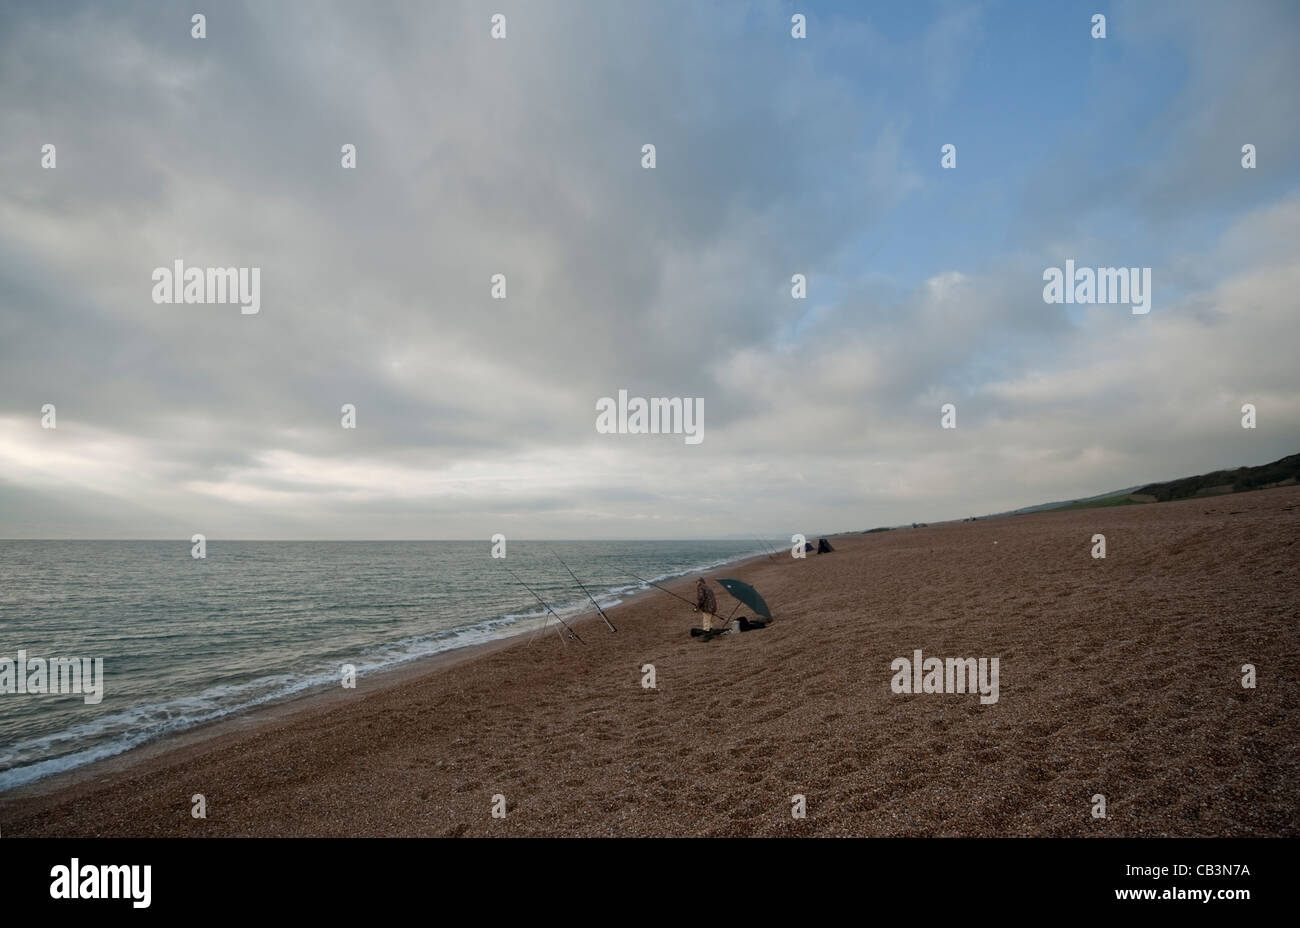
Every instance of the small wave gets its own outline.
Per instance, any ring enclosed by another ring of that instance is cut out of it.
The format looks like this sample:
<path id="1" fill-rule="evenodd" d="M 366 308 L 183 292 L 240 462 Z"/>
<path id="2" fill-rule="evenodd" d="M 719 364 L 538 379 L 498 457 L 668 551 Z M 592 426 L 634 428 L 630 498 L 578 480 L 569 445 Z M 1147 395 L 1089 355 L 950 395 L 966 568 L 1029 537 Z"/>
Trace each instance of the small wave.
<path id="1" fill-rule="evenodd" d="M 341 663 L 353 663 L 359 677 L 384 672 L 403 664 L 445 652 L 497 640 L 540 628 L 552 617 L 549 611 L 540 608 L 522 613 L 509 613 L 425 635 L 410 636 L 363 649 L 359 660 L 322 662 L 312 671 L 299 674 L 272 674 L 245 681 L 216 684 L 195 695 L 183 696 L 104 715 L 54 733 L 8 746 L 0 755 L 0 793 L 121 753 L 149 742 L 313 690 L 339 685 Z M 650 577 L 656 583 L 710 570 L 766 553 L 755 551 Z M 620 604 L 627 595 L 653 588 L 639 581 L 591 592 L 603 609 Z M 592 609 L 586 598 L 550 604 L 550 608 L 563 619 L 574 618 Z"/>

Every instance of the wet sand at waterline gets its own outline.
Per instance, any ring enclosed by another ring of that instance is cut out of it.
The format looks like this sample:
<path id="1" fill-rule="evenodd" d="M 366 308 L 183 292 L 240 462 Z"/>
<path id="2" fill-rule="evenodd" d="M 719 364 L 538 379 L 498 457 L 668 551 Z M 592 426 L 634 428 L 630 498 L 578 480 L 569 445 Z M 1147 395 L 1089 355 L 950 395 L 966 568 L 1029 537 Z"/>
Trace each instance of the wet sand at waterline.
<path id="1" fill-rule="evenodd" d="M 0 829 L 6 838 L 24 835 L 1300 835 L 1298 721 L 1300 717 L 1300 487 L 1170 503 L 1072 511 L 837 537 L 834 554 L 760 559 L 719 571 L 756 585 L 778 618 L 771 628 L 700 642 L 687 634 L 696 617 L 685 604 L 655 590 L 610 611 L 616 635 L 596 619 L 578 627 L 588 643 L 563 645 L 556 635 L 519 638 L 259 715 L 186 742 L 133 753 L 90 769 L 75 783 L 20 790 L 0 798 Z M 919 649 L 928 657 L 999 658 L 999 699 L 985 706 L 977 694 L 895 694 L 890 663 Z M 191 796 L 206 796 L 207 820 L 191 817 Z M 1242 664 L 1257 667 L 1257 688 L 1242 688 Z M 1093 534 L 1106 535 L 1107 558 L 1091 557 Z M 791 818 L 793 795 L 806 796 L 807 818 Z M 642 688 L 644 664 L 654 664 L 657 689 Z M 1092 817 L 1094 794 L 1105 795 L 1107 819 Z M 496 794 L 506 796 L 506 818 L 491 816 Z M 691 598 L 694 578 L 669 585 Z M 716 587 L 724 613 L 733 602 Z"/>

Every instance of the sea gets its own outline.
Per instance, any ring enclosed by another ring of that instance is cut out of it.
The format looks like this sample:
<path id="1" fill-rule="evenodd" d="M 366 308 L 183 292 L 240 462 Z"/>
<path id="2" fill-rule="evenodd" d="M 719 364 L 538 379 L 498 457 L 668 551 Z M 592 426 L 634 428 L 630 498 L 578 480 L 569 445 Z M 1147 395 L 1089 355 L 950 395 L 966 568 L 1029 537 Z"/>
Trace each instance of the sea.
<path id="1" fill-rule="evenodd" d="M 595 609 L 561 563 L 561 559 L 604 607 L 649 588 L 636 577 L 657 582 L 715 568 L 765 552 L 767 541 L 511 541 L 503 558 L 493 558 L 489 541 L 366 542 L 207 541 L 205 558 L 193 558 L 189 541 L 0 541 L 0 661 L 39 658 L 103 659 L 103 701 L 90 705 L 82 695 L 0 693 L 0 793 L 200 725 L 315 690 L 340 686 L 345 663 L 361 678 L 427 656 L 559 624 L 510 571 L 566 620 Z"/>

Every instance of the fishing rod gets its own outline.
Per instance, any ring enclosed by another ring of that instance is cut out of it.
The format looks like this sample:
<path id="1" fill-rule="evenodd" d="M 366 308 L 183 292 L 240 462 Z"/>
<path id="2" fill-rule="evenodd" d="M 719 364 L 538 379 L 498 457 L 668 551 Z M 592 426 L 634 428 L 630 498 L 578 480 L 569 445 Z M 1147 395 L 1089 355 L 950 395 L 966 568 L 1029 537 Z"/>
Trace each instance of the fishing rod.
<path id="1" fill-rule="evenodd" d="M 774 551 L 770 549 L 770 545 L 765 541 L 756 535 L 751 535 L 755 540 L 759 542 L 762 546 L 769 559 L 774 559 Z"/>
<path id="2" fill-rule="evenodd" d="M 663 587 L 658 584 L 640 577 L 634 573 L 628 572 L 630 576 L 647 585 L 655 587 L 668 594 L 690 605 L 694 608 L 698 608 L 697 603 L 691 601 Z"/>
<path id="3" fill-rule="evenodd" d="M 528 590 L 543 606 L 550 614 L 555 616 L 560 623 L 569 631 L 570 635 L 577 639 L 581 643 L 585 643 L 577 633 L 530 587 L 511 570 L 508 568 L 504 568 L 514 579 Z"/>
<path id="4" fill-rule="evenodd" d="M 699 610 L 699 605 L 657 584 L 640 577 L 628 571 L 628 574 L 641 582 L 654 587 L 692 606 L 694 609 Z M 740 604 L 739 600 L 731 613 L 723 621 L 725 625 L 729 624 L 733 615 Z M 721 617 L 719 613 L 715 612 L 711 615 Z"/>
<path id="5" fill-rule="evenodd" d="M 640 577 L 630 572 L 628 574 L 641 582 L 654 587 L 690 605 L 697 610 L 700 608 L 698 604 L 687 599 L 658 584 Z M 715 611 L 712 615 L 718 615 Z"/>
<path id="6" fill-rule="evenodd" d="M 611 632 L 616 632 L 617 630 L 593 596 L 557 554 L 552 551 L 561 564 L 592 602 L 600 615 Z"/>

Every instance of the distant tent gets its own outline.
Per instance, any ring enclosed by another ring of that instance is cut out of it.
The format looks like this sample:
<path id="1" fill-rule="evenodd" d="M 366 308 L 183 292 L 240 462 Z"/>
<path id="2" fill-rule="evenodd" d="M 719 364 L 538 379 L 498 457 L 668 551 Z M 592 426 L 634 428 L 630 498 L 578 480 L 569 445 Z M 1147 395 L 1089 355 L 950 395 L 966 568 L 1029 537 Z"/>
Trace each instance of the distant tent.
<path id="1" fill-rule="evenodd" d="M 831 553 L 834 549 L 825 537 L 819 539 L 817 549 L 817 553 Z"/>
<path id="2" fill-rule="evenodd" d="M 811 552 L 816 551 L 814 547 L 810 542 L 806 542 L 804 547 L 805 552 Z"/>

